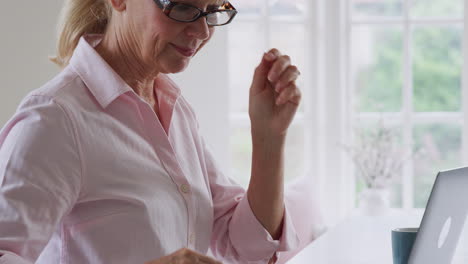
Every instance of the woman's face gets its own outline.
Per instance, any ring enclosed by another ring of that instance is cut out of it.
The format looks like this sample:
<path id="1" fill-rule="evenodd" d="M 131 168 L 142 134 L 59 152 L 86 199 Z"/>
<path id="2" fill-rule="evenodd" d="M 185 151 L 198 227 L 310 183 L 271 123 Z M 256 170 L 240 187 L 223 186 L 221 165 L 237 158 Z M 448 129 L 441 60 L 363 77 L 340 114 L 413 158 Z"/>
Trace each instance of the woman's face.
<path id="1" fill-rule="evenodd" d="M 123 20 L 129 21 L 124 27 L 127 44 L 131 47 L 132 56 L 137 56 L 146 67 L 151 67 L 158 72 L 165 73 L 175 73 L 184 70 L 188 65 L 191 59 L 207 42 L 211 37 L 214 31 L 213 27 L 206 25 L 206 18 L 201 18 L 193 22 L 185 23 L 176 21 L 166 16 L 153 0 L 127 0 L 125 15 L 129 16 Z M 179 2 L 192 5 L 204 10 L 209 6 L 223 3 L 219 0 L 179 0 Z"/>

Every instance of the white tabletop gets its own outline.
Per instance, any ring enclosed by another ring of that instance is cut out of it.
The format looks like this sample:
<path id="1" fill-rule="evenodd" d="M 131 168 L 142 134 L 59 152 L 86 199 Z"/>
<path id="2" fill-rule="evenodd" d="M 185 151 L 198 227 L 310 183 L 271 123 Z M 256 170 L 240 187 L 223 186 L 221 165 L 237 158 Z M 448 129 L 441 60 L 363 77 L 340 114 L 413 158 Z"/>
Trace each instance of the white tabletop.
<path id="1" fill-rule="evenodd" d="M 383 216 L 363 216 L 357 212 L 341 223 L 330 230 L 307 247 L 296 256 L 289 261 L 288 264 L 374 264 L 392 264 L 391 230 L 395 228 L 410 227 L 418 227 L 422 218 L 422 212 L 391 211 Z M 454 257 L 453 264 L 464 264 L 468 263 L 468 228 L 466 225 Z"/>

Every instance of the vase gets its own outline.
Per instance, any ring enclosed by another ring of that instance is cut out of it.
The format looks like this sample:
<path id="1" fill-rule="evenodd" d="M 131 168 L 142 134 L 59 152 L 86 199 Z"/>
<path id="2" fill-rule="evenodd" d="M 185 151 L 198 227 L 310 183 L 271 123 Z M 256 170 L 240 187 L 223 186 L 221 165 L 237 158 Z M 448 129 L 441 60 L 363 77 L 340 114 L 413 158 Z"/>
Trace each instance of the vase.
<path id="1" fill-rule="evenodd" d="M 373 216 L 384 215 L 388 211 L 390 202 L 389 190 L 385 188 L 369 188 L 364 190 L 360 193 L 359 202 L 359 207 L 363 214 Z"/>

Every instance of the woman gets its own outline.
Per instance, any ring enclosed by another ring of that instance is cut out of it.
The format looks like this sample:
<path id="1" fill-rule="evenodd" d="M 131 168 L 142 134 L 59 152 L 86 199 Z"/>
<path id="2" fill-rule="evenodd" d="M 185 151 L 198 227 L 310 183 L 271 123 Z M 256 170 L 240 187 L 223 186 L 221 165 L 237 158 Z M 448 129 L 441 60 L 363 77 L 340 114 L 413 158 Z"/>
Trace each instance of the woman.
<path id="1" fill-rule="evenodd" d="M 283 156 L 286 133 L 302 97 L 294 82 L 300 73 L 288 58 L 274 49 L 265 54 L 255 72 L 250 92 L 249 107 L 253 145 L 252 172 L 248 191 L 244 190 L 220 172 L 198 131 L 198 125 L 191 107 L 181 95 L 179 89 L 165 74 L 184 71 L 191 59 L 210 39 L 216 26 L 228 24 L 237 13 L 230 3 L 217 0 L 182 0 L 178 2 L 162 0 L 67 0 L 62 17 L 64 21 L 59 39 L 58 56 L 53 60 L 64 68 L 53 80 L 26 96 L 15 114 L 0 133 L 0 253 L 0 263 L 175 263 L 219 263 L 206 255 L 209 247 L 216 258 L 227 263 L 260 263 L 275 262 L 280 251 L 287 251 L 297 246 L 298 240 L 283 201 Z"/>

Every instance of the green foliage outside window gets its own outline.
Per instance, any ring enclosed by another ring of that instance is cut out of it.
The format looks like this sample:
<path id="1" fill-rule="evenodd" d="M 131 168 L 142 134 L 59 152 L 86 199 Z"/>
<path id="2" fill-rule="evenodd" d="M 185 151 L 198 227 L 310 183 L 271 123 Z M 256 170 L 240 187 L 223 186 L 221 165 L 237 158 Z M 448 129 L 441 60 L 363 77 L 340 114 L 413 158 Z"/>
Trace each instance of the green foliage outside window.
<path id="1" fill-rule="evenodd" d="M 461 81 L 462 59 L 461 39 L 462 34 L 460 28 L 451 27 L 453 28 L 419 28 L 414 31 L 413 60 L 413 71 L 414 78 L 413 82 L 414 90 L 414 110 L 426 112 L 435 111 L 461 111 Z"/>
<path id="2" fill-rule="evenodd" d="M 375 29 L 371 31 L 374 36 L 374 42 L 373 53 L 371 54 L 374 59 L 374 63 L 369 65 L 364 69 L 358 72 L 356 79 L 356 86 L 358 97 L 358 110 L 364 112 L 397 112 L 401 110 L 402 104 L 403 70 L 402 71 L 403 57 L 403 43 L 402 34 L 400 29 Z"/>
<path id="3" fill-rule="evenodd" d="M 462 51 L 461 47 L 462 39 L 461 28 L 419 28 L 414 30 L 412 47 L 413 55 L 413 104 L 414 110 L 427 112 L 438 111 L 461 111 L 461 85 Z M 359 97 L 358 110 L 364 112 L 396 112 L 401 111 L 402 103 L 403 71 L 402 67 L 403 63 L 403 45 L 402 34 L 394 30 L 379 30 L 375 32 L 375 42 L 379 44 L 374 46 L 375 63 L 371 65 L 366 69 L 358 73 L 356 87 Z"/>

